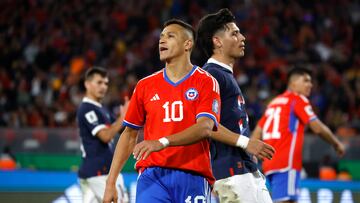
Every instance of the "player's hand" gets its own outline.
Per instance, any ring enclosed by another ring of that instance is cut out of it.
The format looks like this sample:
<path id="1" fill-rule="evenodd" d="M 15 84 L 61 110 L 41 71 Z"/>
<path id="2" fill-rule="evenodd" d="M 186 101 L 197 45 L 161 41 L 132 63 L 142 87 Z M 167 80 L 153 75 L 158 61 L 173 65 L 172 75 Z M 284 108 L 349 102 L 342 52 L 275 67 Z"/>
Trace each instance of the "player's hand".
<path id="1" fill-rule="evenodd" d="M 157 140 L 145 140 L 139 143 L 135 146 L 133 151 L 133 155 L 136 160 L 140 160 L 142 158 L 143 160 L 147 158 L 151 152 L 154 152 L 162 150 L 165 147 Z"/>
<path id="2" fill-rule="evenodd" d="M 335 146 L 334 144 L 334 149 L 335 149 L 339 157 L 340 155 L 340 157 L 344 156 L 345 152 L 345 148 L 346 149 L 344 144 L 340 142 L 338 142 Z"/>
<path id="3" fill-rule="evenodd" d="M 103 199 L 103 203 L 109 203 L 116 202 L 114 203 L 118 202 L 118 195 L 116 190 L 115 185 L 108 185 L 107 183 L 105 190 Z"/>
<path id="4" fill-rule="evenodd" d="M 249 142 L 245 150 L 250 153 L 254 155 L 261 160 L 264 160 L 265 158 L 271 160 L 275 152 L 275 149 L 270 145 L 265 143 L 258 139 L 254 138 L 250 138 Z"/>

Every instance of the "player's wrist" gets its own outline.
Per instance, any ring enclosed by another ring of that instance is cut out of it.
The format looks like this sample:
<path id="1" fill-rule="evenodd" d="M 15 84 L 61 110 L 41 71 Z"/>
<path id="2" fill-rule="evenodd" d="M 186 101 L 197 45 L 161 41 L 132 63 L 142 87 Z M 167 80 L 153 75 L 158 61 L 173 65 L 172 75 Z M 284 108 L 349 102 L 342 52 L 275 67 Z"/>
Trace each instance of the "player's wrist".
<path id="1" fill-rule="evenodd" d="M 108 177 L 106 181 L 106 186 L 109 187 L 114 186 L 116 183 L 116 178 L 114 181 L 112 178 Z"/>
<path id="2" fill-rule="evenodd" d="M 236 146 L 242 148 L 242 149 L 246 149 L 246 148 L 248 145 L 250 139 L 247 137 L 243 135 L 240 135 L 236 143 Z"/>
<path id="3" fill-rule="evenodd" d="M 170 143 L 169 140 L 165 137 L 161 138 L 158 140 L 161 144 L 162 144 L 164 148 L 168 147 Z"/>

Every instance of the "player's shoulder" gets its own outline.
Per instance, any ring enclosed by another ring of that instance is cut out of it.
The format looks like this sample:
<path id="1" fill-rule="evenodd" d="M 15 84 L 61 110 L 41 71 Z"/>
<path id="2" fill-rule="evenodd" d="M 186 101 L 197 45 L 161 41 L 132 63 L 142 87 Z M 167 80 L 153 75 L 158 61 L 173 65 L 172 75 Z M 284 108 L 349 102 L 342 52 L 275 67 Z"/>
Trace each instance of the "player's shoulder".
<path id="1" fill-rule="evenodd" d="M 198 66 L 197 66 L 194 72 L 195 73 L 196 73 L 198 77 L 200 77 L 204 79 L 210 80 L 214 80 L 215 78 L 206 70 L 205 70 L 202 68 Z"/>
<path id="2" fill-rule="evenodd" d="M 104 108 L 101 105 L 101 104 L 95 102 L 85 98 L 80 104 L 77 111 L 79 115 L 80 114 L 84 114 L 90 111 L 94 111 L 97 112 L 102 110 L 99 109 Z"/>
<path id="3" fill-rule="evenodd" d="M 223 69 L 222 67 L 217 64 L 213 63 L 206 63 L 205 65 L 204 63 L 203 69 L 213 75 L 215 74 L 219 75 L 217 74 L 224 74 Z"/>
<path id="4" fill-rule="evenodd" d="M 211 88 L 212 88 L 212 90 L 218 93 L 220 92 L 220 90 L 218 82 L 216 78 L 214 77 L 209 73 L 203 69 L 199 67 L 197 67 L 194 72 L 193 75 L 195 75 L 196 78 L 197 76 L 197 80 L 200 80 L 202 84 Z"/>
<path id="5" fill-rule="evenodd" d="M 308 103 L 309 103 L 309 99 L 307 97 L 303 95 L 299 95 L 299 97 L 303 102 Z"/>
<path id="6" fill-rule="evenodd" d="M 138 81 L 138 85 L 147 85 L 149 83 L 153 82 L 153 81 L 158 79 L 158 78 L 163 76 L 163 70 L 165 69 L 162 69 L 158 71 L 153 73 L 152 74 L 147 76 L 143 78 Z"/>
<path id="7" fill-rule="evenodd" d="M 91 109 L 95 109 L 96 107 L 95 105 L 85 102 L 81 102 L 78 108 L 78 112 L 83 112 Z"/>
<path id="8" fill-rule="evenodd" d="M 293 92 L 290 92 L 291 99 L 298 101 L 302 103 L 309 103 L 309 99 L 305 96 L 304 95 Z"/>

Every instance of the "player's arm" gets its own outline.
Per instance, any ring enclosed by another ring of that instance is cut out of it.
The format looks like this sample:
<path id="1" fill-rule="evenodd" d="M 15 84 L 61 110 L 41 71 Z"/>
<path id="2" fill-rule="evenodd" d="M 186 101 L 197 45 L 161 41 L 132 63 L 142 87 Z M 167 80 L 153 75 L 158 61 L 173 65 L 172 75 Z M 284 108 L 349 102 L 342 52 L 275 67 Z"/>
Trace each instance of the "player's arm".
<path id="1" fill-rule="evenodd" d="M 262 140 L 262 128 L 258 125 L 257 124 L 251 135 L 251 138 L 258 139 L 258 140 Z"/>
<path id="2" fill-rule="evenodd" d="M 236 146 L 241 148 L 254 155 L 261 159 L 268 158 L 266 159 L 271 159 L 274 153 L 275 153 L 275 149 L 271 146 L 263 142 L 259 139 L 255 138 L 249 138 L 243 135 L 236 134 L 225 127 L 221 125 L 219 125 L 218 131 L 213 131 L 211 135 L 211 138 L 218 141 L 232 146 Z"/>
<path id="3" fill-rule="evenodd" d="M 197 119 L 197 123 L 178 133 L 168 136 L 162 138 L 158 140 L 145 140 L 141 142 L 136 145 L 133 152 L 134 158 L 138 160 L 142 158 L 145 159 L 148 157 L 151 152 L 159 151 L 169 146 L 178 146 L 189 145 L 197 142 L 205 138 L 210 137 L 213 128 L 215 124 L 213 120 L 207 117 L 200 117 Z"/>
<path id="4" fill-rule="evenodd" d="M 106 143 L 110 142 L 115 136 L 121 130 L 124 118 L 129 105 L 129 101 L 128 97 L 125 97 L 125 101 L 124 105 L 120 105 L 120 111 L 119 113 L 120 115 L 113 124 L 109 127 L 101 129 L 96 135 L 100 140 Z"/>
<path id="5" fill-rule="evenodd" d="M 138 134 L 138 130 L 133 129 L 128 127 L 126 127 L 120 137 L 115 150 L 111 166 L 108 177 L 106 183 L 106 187 L 103 200 L 104 203 L 117 202 L 117 197 L 116 188 L 115 184 L 118 176 L 132 152 L 137 141 Z"/>
<path id="6" fill-rule="evenodd" d="M 190 145 L 210 136 L 213 128 L 215 124 L 213 120 L 207 117 L 201 117 L 197 119 L 197 123 L 190 127 L 180 132 L 166 137 L 169 141 L 169 145 L 167 146 L 177 146 Z"/>
<path id="7" fill-rule="evenodd" d="M 327 126 L 318 119 L 315 119 L 309 123 L 309 125 L 312 131 L 316 134 L 320 135 L 322 139 L 323 139 L 327 142 L 333 146 L 339 156 L 343 156 L 345 152 L 345 147 L 339 140 L 332 132 Z"/>

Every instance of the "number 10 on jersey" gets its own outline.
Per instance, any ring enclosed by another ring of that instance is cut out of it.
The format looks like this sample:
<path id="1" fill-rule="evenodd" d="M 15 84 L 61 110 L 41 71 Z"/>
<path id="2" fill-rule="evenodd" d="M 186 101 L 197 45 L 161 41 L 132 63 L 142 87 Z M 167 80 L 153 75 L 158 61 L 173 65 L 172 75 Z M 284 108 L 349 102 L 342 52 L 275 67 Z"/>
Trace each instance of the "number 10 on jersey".
<path id="1" fill-rule="evenodd" d="M 174 121 L 177 122 L 183 120 L 183 102 L 181 101 L 175 101 L 170 104 L 171 103 L 167 101 L 162 107 L 164 108 L 165 114 L 164 112 L 165 117 L 163 118 L 163 122 L 170 122 Z"/>

